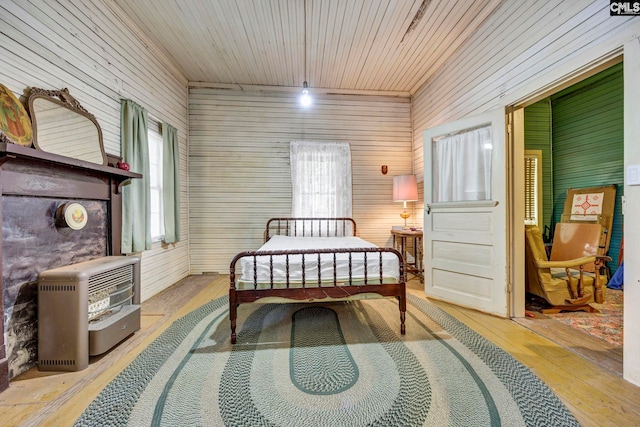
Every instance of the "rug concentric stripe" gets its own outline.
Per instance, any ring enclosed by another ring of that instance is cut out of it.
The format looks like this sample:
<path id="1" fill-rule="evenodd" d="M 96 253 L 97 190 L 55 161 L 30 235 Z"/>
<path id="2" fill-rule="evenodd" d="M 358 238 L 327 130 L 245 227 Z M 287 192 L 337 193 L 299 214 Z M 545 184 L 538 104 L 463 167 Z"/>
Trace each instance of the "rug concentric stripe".
<path id="1" fill-rule="evenodd" d="M 273 363 L 254 349 L 262 342 L 278 342 L 278 338 L 268 333 L 271 329 L 267 317 L 269 313 L 266 309 L 257 309 L 247 320 L 243 329 L 238 335 L 239 342 L 248 343 L 234 349 L 223 374 L 218 402 L 225 425 L 242 426 L 272 425 L 273 419 L 284 425 L 378 425 L 382 426 L 401 425 L 421 425 L 428 410 L 429 388 L 427 377 L 411 352 L 393 339 L 394 333 L 387 327 L 372 328 L 368 335 L 377 334 L 378 338 L 370 340 L 376 348 L 370 346 L 366 349 L 372 356 L 387 360 L 386 366 L 395 366 L 386 378 L 376 371 L 376 365 L 368 364 L 367 375 L 377 377 L 374 383 L 382 385 L 377 388 L 363 386 L 334 394 L 332 399 L 320 400 L 306 393 L 296 393 L 297 389 L 280 384 L 279 378 L 269 376 L 278 363 L 286 360 L 284 354 Z M 272 310 L 287 311 L 289 317 L 295 316 L 295 312 L 306 304 L 290 304 L 285 307 L 280 305 L 272 306 Z M 399 386 L 396 390 L 385 388 L 384 381 L 391 381 L 390 375 L 394 376 Z M 328 356 L 343 350 L 339 347 L 325 347 Z M 313 365 L 314 358 L 308 361 L 310 369 L 323 370 L 323 366 Z M 330 307 L 344 308 L 344 304 L 340 303 Z M 261 375 L 248 375 L 253 370 Z M 343 309 L 342 315 L 352 315 Z M 245 392 L 252 389 L 251 398 Z M 260 386 L 259 381 L 264 388 L 258 392 Z M 363 373 L 364 365 L 358 369 Z M 318 402 L 323 402 L 322 406 L 318 406 Z"/>
<path id="2" fill-rule="evenodd" d="M 141 393 L 157 372 L 178 347 L 191 332 L 197 323 L 214 311 L 228 306 L 228 297 L 224 296 L 208 303 L 177 320 L 148 347 L 103 390 L 76 421 L 75 425 L 91 427 L 98 426 L 120 426 L 127 425 L 128 418 Z"/>
<path id="3" fill-rule="evenodd" d="M 488 365 L 510 392 L 518 404 L 521 413 L 527 426 L 579 426 L 578 422 L 557 397 L 547 386 L 526 367 L 503 350 L 470 329 L 464 324 L 435 306 L 421 299 L 409 294 L 408 301 L 427 315 L 473 352 Z"/>
<path id="4" fill-rule="evenodd" d="M 530 426 L 577 426 L 574 417 L 552 392 L 529 370 L 505 352 L 426 300 L 409 297 L 406 336 L 400 337 L 396 302 L 392 300 L 373 300 L 345 303 L 243 304 L 239 312 L 238 343 L 233 346 L 229 343 L 228 298 L 222 297 L 209 303 L 176 321 L 107 386 L 76 422 L 78 426 L 168 425 L 235 426 L 404 426 L 440 425 L 463 426 L 525 425 Z"/>
<path id="5" fill-rule="evenodd" d="M 302 391 L 306 393 L 324 395 L 335 394 L 346 390 L 355 384 L 359 374 L 357 366 L 348 348 L 340 327 L 338 316 L 333 310 L 319 306 L 310 306 L 299 310 L 294 313 L 291 331 L 291 347 L 289 352 L 290 378 L 293 384 Z"/>
<path id="6" fill-rule="evenodd" d="M 161 425 L 162 418 L 168 395 L 180 374 L 193 355 L 193 352 L 189 352 L 183 359 L 178 369 L 176 369 L 167 382 L 164 388 L 161 396 L 158 400 L 155 408 L 151 425 L 155 427 Z M 193 350 L 197 349 L 204 339 L 209 330 L 213 325 L 215 323 L 220 320 L 220 317 L 227 313 L 225 312 L 221 313 L 209 322 L 208 326 L 198 338 L 193 346 Z"/>
<path id="7" fill-rule="evenodd" d="M 442 360 L 442 363 L 451 363 L 450 355 L 454 356 L 459 364 L 466 370 L 470 379 L 476 384 L 465 383 L 463 389 L 468 395 L 470 392 L 470 388 L 475 385 L 483 398 L 474 400 L 477 404 L 484 405 L 488 416 L 486 420 L 481 419 L 480 414 L 481 410 L 477 407 L 473 408 L 468 408 L 468 401 L 463 410 L 459 407 L 455 407 L 453 411 L 449 415 L 449 420 L 453 420 L 454 424 L 461 423 L 466 423 L 470 425 L 483 425 L 498 426 L 502 425 L 499 413 L 490 391 L 473 367 L 460 352 L 448 342 L 425 324 L 418 319 L 414 317 L 414 319 L 424 330 L 429 332 L 434 339 L 431 343 L 436 342 L 445 349 L 444 354 L 448 360 Z M 437 358 L 432 345 L 424 348 L 435 358 Z M 372 324 L 375 320 L 367 316 L 367 321 Z M 443 371 L 439 373 L 443 375 L 449 375 Z"/>

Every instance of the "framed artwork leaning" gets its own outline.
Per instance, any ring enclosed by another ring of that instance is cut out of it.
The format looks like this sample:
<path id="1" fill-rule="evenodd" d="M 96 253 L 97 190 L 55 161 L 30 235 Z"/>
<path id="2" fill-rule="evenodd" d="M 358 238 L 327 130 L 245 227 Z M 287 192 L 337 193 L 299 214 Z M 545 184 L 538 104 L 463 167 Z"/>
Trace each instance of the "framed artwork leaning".
<path id="1" fill-rule="evenodd" d="M 0 83 L 0 142 L 16 144 L 29 147 L 32 145 L 33 135 L 31 121 L 24 107 L 11 91 Z"/>

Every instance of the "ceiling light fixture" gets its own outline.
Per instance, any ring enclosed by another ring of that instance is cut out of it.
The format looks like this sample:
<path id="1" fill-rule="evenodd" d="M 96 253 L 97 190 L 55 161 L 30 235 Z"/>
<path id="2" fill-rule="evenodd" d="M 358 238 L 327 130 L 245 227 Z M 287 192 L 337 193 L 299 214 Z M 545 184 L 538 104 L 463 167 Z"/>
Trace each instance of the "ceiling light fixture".
<path id="1" fill-rule="evenodd" d="M 307 78 L 307 0 L 304 0 L 304 80 L 302 94 L 300 97 L 300 102 L 302 106 L 307 107 L 312 104 L 312 99 L 309 93 Z"/>
<path id="2" fill-rule="evenodd" d="M 300 101 L 301 105 L 306 106 L 304 107 L 311 105 L 312 101 L 311 97 L 309 94 L 308 85 L 307 81 L 304 81 L 303 85 L 302 96 L 301 94 Z"/>

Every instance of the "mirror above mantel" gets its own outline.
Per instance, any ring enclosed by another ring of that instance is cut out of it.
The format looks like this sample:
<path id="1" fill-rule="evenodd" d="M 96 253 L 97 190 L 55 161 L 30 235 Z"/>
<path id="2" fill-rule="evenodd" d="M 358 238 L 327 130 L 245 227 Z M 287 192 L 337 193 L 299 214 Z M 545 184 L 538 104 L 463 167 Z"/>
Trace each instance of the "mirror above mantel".
<path id="1" fill-rule="evenodd" d="M 79 102 L 69 94 L 68 89 L 56 90 L 48 90 L 37 88 L 31 88 L 28 104 L 32 122 L 34 146 L 42 151 L 69 157 L 101 165 L 107 165 L 107 159 L 105 154 L 100 126 L 94 116 L 81 106 Z"/>

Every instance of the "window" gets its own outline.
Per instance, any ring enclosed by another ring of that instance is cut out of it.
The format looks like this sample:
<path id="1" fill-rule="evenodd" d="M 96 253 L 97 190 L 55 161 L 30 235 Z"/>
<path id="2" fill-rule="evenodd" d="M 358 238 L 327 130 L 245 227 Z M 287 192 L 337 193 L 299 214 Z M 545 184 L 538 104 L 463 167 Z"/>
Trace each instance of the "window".
<path id="1" fill-rule="evenodd" d="M 491 169 L 492 141 L 491 126 L 489 125 L 446 136 L 434 141 L 433 146 L 433 202 L 451 202 L 491 200 Z"/>
<path id="2" fill-rule="evenodd" d="M 525 225 L 534 225 L 539 226 L 539 222 L 541 209 L 541 182 L 542 154 L 541 150 L 525 150 Z"/>
<path id="3" fill-rule="evenodd" d="M 149 174 L 150 196 L 150 219 L 151 237 L 153 242 L 161 241 L 164 237 L 164 223 L 163 188 L 163 175 L 162 171 L 163 159 L 163 141 L 160 122 L 153 117 L 149 117 L 148 141 L 149 147 Z"/>
<path id="4" fill-rule="evenodd" d="M 290 146 L 292 186 L 292 216 L 297 217 L 350 217 L 352 210 L 351 158 L 349 143 L 293 141 Z"/>

